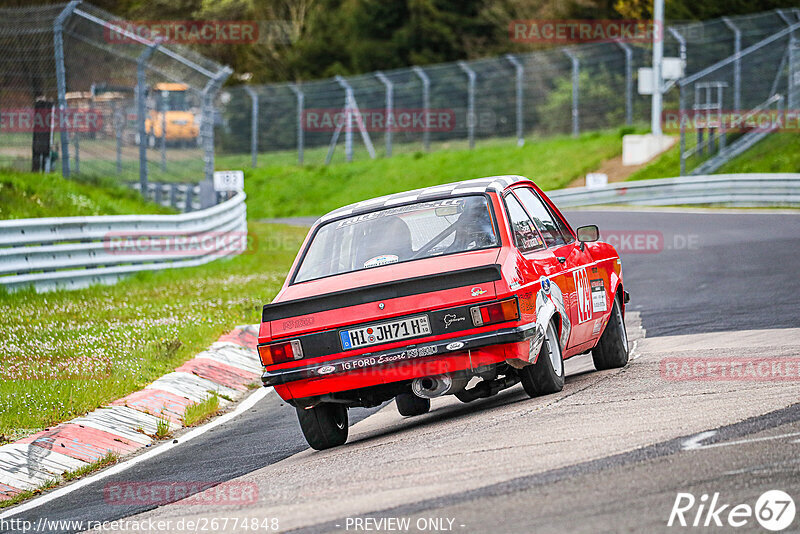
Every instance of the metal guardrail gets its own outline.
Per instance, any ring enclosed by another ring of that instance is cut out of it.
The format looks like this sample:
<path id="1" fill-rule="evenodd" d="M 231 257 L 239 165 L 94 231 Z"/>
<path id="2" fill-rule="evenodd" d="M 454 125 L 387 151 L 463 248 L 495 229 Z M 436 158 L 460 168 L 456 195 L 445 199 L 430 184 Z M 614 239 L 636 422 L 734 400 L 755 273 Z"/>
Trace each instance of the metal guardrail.
<path id="1" fill-rule="evenodd" d="M 582 187 L 548 191 L 548 195 L 559 208 L 625 204 L 630 205 L 657 206 L 711 204 L 741 207 L 778 206 L 800 206 L 800 174 L 792 173 L 778 173 L 774 174 L 720 174 L 613 183 L 599 189 L 589 189 Z"/>
<path id="2" fill-rule="evenodd" d="M 0 221 L 0 283 L 10 291 L 33 285 L 38 292 L 60 289 L 76 289 L 98 284 L 114 284 L 122 277 L 136 272 L 195 266 L 226 256 L 239 254 L 246 245 L 247 228 L 245 194 L 240 192 L 232 198 L 208 209 L 175 215 L 135 215 L 44 218 Z"/>

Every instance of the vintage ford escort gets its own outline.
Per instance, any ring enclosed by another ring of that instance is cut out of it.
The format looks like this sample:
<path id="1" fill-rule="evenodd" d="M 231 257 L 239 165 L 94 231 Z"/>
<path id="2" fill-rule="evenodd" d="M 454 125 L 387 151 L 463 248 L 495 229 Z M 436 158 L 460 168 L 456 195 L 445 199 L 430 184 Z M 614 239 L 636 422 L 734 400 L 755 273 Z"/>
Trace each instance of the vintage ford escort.
<path id="1" fill-rule="evenodd" d="M 315 450 L 344 444 L 348 434 L 348 406 L 376 406 L 395 397 L 399 413 L 408 417 L 428 412 L 431 398 L 451 393 L 464 402 L 493 395 L 520 382 L 530 397 L 561 391 L 564 383 L 564 359 L 591 351 L 597 370 L 625 366 L 629 356 L 623 316 L 628 295 L 623 289 L 620 257 L 611 245 L 599 241 L 596 225 L 572 229 L 562 214 L 534 183 L 520 176 L 499 176 L 431 187 L 369 200 L 333 211 L 314 223 L 279 294 L 263 311 L 258 350 L 265 369 L 262 380 L 295 408 L 305 437 Z"/>

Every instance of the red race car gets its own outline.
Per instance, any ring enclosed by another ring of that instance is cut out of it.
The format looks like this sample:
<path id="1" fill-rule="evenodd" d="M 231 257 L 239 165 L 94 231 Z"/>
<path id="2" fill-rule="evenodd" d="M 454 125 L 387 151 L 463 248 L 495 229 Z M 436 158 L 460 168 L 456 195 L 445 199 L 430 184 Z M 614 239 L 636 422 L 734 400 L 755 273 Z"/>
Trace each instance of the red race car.
<path id="1" fill-rule="evenodd" d="M 564 386 L 564 359 L 591 351 L 597 370 L 624 366 L 629 359 L 623 315 L 628 296 L 623 287 L 620 257 L 611 245 L 598 241 L 597 226 L 583 226 L 574 231 L 556 207 L 532 181 L 518 176 L 499 176 L 431 187 L 368 200 L 333 211 L 319 219 L 311 229 L 283 287 L 272 303 L 264 306 L 258 349 L 265 371 L 261 380 L 295 408 L 307 442 L 318 451 L 345 443 L 348 433 L 348 407 L 373 407 L 394 398 L 401 415 L 414 416 L 430 411 L 430 399 L 451 393 L 464 402 L 491 396 L 520 382 L 530 397 L 559 392 Z"/>

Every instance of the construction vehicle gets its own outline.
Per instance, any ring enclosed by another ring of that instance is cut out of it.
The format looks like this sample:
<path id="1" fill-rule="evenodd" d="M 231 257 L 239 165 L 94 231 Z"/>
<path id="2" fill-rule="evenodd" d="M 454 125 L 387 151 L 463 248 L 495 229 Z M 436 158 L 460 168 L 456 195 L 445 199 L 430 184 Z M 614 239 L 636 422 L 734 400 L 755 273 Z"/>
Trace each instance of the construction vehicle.
<path id="1" fill-rule="evenodd" d="M 167 144 L 173 144 L 181 146 L 199 143 L 200 120 L 190 109 L 187 99 L 188 86 L 181 83 L 157 83 L 150 94 L 153 98 L 153 105 L 149 106 L 150 110 L 145 119 L 145 128 L 149 146 L 154 148 L 163 137 Z"/>

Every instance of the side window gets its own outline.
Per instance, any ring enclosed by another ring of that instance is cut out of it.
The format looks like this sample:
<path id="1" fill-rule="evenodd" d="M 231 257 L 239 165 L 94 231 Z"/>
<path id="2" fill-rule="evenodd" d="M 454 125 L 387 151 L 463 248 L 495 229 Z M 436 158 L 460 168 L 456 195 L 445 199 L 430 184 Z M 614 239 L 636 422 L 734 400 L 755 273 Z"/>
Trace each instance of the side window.
<path id="1" fill-rule="evenodd" d="M 537 195 L 530 188 L 522 187 L 514 190 L 528 213 L 533 219 L 535 223 L 540 230 L 547 246 L 557 246 L 572 242 L 572 236 L 569 231 L 559 218 L 553 215 Z"/>
<path id="2" fill-rule="evenodd" d="M 519 202 L 514 196 L 509 194 L 505 196 L 505 200 L 516 246 L 521 251 L 525 252 L 543 248 L 542 240 L 532 222 Z"/>

